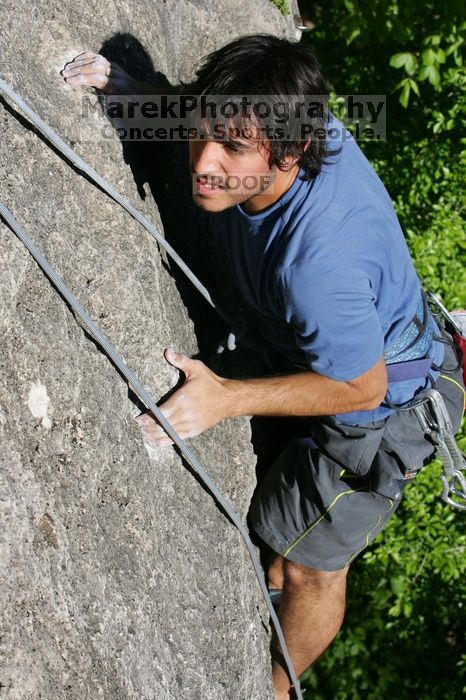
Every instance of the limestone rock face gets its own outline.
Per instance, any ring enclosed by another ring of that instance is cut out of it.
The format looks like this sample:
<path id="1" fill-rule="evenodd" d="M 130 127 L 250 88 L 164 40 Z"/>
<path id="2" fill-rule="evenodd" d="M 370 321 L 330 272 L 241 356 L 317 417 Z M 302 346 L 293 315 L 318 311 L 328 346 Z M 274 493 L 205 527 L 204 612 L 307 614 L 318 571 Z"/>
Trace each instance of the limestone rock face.
<path id="1" fill-rule="evenodd" d="M 14 234 L 0 220 L 0 413 L 2 630 L 1 697 L 55 700 L 61 698 L 262 700 L 271 697 L 268 616 L 245 549 L 238 533 L 171 447 L 148 455 L 135 420 L 136 402 L 122 377 L 89 337 Z M 263 32 L 296 37 L 291 16 L 283 17 L 269 0 L 138 0 L 104 0 L 88 2 L 5 0 L 0 30 L 0 74 L 98 171 L 160 227 L 207 284 L 210 280 L 211 264 L 207 222 L 192 206 L 183 147 L 135 145 L 123 149 L 118 139 L 104 138 L 96 112 L 83 115 L 83 96 L 92 97 L 94 92 L 70 89 L 58 74 L 66 62 L 84 50 L 106 51 L 138 78 L 148 80 L 158 71 L 172 82 L 193 78 L 193 65 L 205 54 L 241 34 Z M 178 382 L 178 374 L 163 361 L 163 348 L 171 345 L 188 354 L 209 350 L 219 325 L 153 240 L 126 212 L 77 172 L 40 138 L 17 109 L 2 101 L 0 152 L 0 196 L 157 400 Z M 195 450 L 244 518 L 255 483 L 255 461 L 247 419 L 223 423 L 191 442 Z"/>

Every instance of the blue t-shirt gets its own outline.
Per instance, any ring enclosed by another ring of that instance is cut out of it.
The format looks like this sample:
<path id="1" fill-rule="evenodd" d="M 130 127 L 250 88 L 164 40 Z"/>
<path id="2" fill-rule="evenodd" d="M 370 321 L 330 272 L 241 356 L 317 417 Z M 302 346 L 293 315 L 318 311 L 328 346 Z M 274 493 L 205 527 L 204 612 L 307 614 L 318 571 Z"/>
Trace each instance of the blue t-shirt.
<path id="1" fill-rule="evenodd" d="M 332 117 L 332 126 L 337 126 L 344 137 L 329 144 L 332 149 L 341 148 L 340 154 L 329 157 L 317 177 L 310 181 L 302 180 L 302 169 L 291 186 L 277 202 L 258 214 L 249 214 L 241 204 L 228 209 L 216 217 L 226 245 L 235 281 L 253 320 L 255 329 L 271 347 L 282 353 L 294 365 L 340 381 L 352 380 L 372 368 L 390 344 L 400 336 L 415 315 L 420 298 L 420 283 L 412 263 L 404 237 L 386 189 L 355 141 L 339 122 Z M 425 380 L 416 379 L 390 384 L 388 396 L 393 403 L 403 403 L 428 384 Z M 392 410 L 381 406 L 374 410 L 336 415 L 341 422 L 356 424 L 385 418 Z M 435 363 L 440 364 L 443 358 L 443 346 L 435 341 L 430 351 Z"/>

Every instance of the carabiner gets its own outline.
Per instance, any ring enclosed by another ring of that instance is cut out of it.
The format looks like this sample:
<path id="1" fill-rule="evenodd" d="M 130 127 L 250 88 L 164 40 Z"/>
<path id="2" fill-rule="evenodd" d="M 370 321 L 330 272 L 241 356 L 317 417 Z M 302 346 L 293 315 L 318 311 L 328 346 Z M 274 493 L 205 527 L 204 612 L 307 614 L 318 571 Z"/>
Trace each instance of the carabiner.
<path id="1" fill-rule="evenodd" d="M 447 504 L 456 509 L 462 510 L 466 510 L 466 478 L 461 470 L 455 469 L 452 477 L 449 480 L 445 474 L 440 476 L 443 486 L 442 498 Z M 464 501 L 464 503 L 460 503 L 452 499 L 450 494 L 451 494 Z M 458 489 L 455 482 L 459 482 L 460 488 Z"/>

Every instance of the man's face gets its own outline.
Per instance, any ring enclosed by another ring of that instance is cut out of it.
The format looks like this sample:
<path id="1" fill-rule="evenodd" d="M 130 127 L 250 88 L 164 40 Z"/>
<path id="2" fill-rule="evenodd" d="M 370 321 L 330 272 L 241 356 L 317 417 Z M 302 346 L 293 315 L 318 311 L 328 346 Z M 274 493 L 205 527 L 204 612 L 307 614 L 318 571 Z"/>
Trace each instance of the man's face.
<path id="1" fill-rule="evenodd" d="M 256 140 L 247 140 L 225 141 L 226 140 L 189 140 L 189 156 L 193 190 L 193 200 L 200 207 L 209 212 L 219 212 L 240 203 L 247 202 L 246 209 L 253 212 L 270 205 L 274 200 L 275 181 L 278 169 L 274 166 L 270 167 L 268 163 L 269 152 L 264 144 Z"/>

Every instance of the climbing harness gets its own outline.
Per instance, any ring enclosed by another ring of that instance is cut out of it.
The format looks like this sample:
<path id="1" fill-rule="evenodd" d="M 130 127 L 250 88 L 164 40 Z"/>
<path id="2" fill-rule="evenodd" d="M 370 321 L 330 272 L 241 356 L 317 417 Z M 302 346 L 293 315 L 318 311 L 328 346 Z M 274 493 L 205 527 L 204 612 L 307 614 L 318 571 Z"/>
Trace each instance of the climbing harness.
<path id="1" fill-rule="evenodd" d="M 453 434 L 453 430 L 449 414 L 442 396 L 436 389 L 429 389 L 421 393 L 411 408 L 417 417 L 423 430 L 430 438 L 436 447 L 437 455 L 443 464 L 444 474 L 440 476 L 443 486 L 442 499 L 453 508 L 466 511 L 466 480 L 464 472 L 466 468 L 465 459 L 456 442 Z M 453 497 L 460 499 L 455 501 Z"/>
<path id="2" fill-rule="evenodd" d="M 444 467 L 444 474 L 440 477 L 443 484 L 442 499 L 454 509 L 466 510 L 466 459 L 456 443 L 449 414 L 442 396 L 436 389 L 430 389 L 420 395 L 420 403 L 416 402 L 414 406 L 414 410 L 423 429 L 427 432 L 437 448 L 437 455 Z M 455 312 L 449 313 L 434 293 L 428 289 L 427 294 L 432 303 L 442 315 L 444 329 L 451 335 L 458 357 L 458 366 L 455 371 L 462 366 L 463 379 L 466 384 L 466 312 Z"/>
<path id="3" fill-rule="evenodd" d="M 452 337 L 461 357 L 459 361 L 462 365 L 463 377 L 464 382 L 466 385 L 466 310 L 449 312 L 432 291 L 429 289 L 427 293 L 432 303 L 440 313 L 444 323 L 445 328 Z"/>
<path id="4" fill-rule="evenodd" d="M 136 395 L 153 414 L 159 423 L 178 448 L 183 456 L 239 531 L 248 550 L 258 582 L 270 615 L 297 700 L 303 700 L 301 688 L 285 640 L 280 623 L 269 596 L 262 568 L 246 527 L 237 511 L 213 479 L 192 450 L 180 436 L 163 414 L 147 390 L 69 289 L 6 206 L 0 201 L 0 214 L 9 227 L 23 243 L 49 279 L 88 329 L 90 334 L 122 374 Z M 208 292 L 164 238 L 154 225 L 150 222 L 68 146 L 11 88 L 0 76 L 0 89 L 24 111 L 30 120 L 38 129 L 63 155 L 97 184 L 122 206 L 153 235 L 185 273 L 213 308 L 226 318 L 213 301 Z"/>
<path id="5" fill-rule="evenodd" d="M 413 318 L 399 338 L 388 346 L 384 352 L 385 361 L 387 365 L 414 360 L 424 357 L 430 349 L 435 332 L 434 320 L 428 310 L 427 300 L 421 286 L 421 297 L 416 310 L 416 313 Z"/>
<path id="6" fill-rule="evenodd" d="M 422 290 L 422 322 L 419 305 L 416 316 L 398 341 L 385 354 L 387 365 L 387 372 L 389 383 L 410 379 L 427 377 L 431 368 L 441 369 L 432 365 L 432 359 L 424 356 L 430 347 L 430 343 L 435 339 L 453 346 L 459 356 L 457 365 L 452 372 L 457 372 L 463 363 L 463 376 L 466 371 L 464 353 L 466 338 L 463 330 L 458 321 L 446 309 L 429 289 L 426 295 Z M 433 387 L 421 392 L 405 406 L 394 405 L 386 398 L 385 403 L 399 411 L 413 411 L 425 433 L 436 447 L 437 456 L 442 463 L 444 472 L 440 477 L 443 485 L 442 499 L 453 508 L 466 511 L 466 460 L 456 442 L 450 417 L 442 395 Z M 437 315 L 438 323 L 453 337 L 452 341 L 436 335 L 432 317 L 428 312 L 427 295 L 443 316 L 441 320 Z M 419 330 L 416 338 L 415 327 Z"/>

